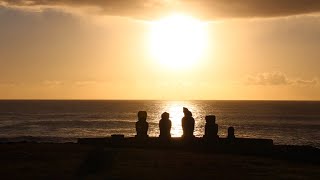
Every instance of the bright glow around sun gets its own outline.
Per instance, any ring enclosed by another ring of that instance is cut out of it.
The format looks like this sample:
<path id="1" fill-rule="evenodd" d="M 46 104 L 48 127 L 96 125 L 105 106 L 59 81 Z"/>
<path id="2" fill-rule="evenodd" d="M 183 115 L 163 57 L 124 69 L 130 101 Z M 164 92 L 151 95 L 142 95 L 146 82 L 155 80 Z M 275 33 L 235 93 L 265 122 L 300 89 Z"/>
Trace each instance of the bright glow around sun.
<path id="1" fill-rule="evenodd" d="M 207 44 L 207 35 L 205 25 L 205 23 L 199 21 L 189 16 L 181 15 L 173 15 L 152 23 L 151 35 L 150 40 L 151 40 L 150 49 L 152 56 L 163 65 L 174 68 L 174 69 L 181 68 L 190 67 L 196 63 L 203 55 Z"/>

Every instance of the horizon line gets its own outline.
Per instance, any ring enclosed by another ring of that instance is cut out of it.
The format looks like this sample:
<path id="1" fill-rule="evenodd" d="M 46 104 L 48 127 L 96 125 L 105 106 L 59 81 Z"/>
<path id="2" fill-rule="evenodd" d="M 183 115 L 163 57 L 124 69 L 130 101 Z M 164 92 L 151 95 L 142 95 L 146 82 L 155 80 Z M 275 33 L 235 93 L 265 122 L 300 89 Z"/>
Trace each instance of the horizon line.
<path id="1" fill-rule="evenodd" d="M 311 100 L 307 99 L 185 99 L 187 100 L 179 99 L 52 99 L 48 98 L 48 99 L 43 98 L 35 99 L 24 98 L 20 99 L 1 99 L 0 97 L 0 101 L 320 101 L 320 99 Z"/>

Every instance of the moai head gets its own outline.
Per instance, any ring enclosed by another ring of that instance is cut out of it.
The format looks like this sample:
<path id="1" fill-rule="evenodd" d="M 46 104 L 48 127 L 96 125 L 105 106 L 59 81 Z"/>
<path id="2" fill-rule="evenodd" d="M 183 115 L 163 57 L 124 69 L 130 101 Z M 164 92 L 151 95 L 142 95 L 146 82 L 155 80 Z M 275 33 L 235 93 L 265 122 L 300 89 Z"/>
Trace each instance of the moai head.
<path id="1" fill-rule="evenodd" d="M 147 112 L 145 111 L 139 111 L 138 114 L 138 120 L 146 121 L 147 117 Z"/>
<path id="2" fill-rule="evenodd" d="M 163 119 L 169 119 L 169 113 L 165 112 L 161 115 L 162 120 Z"/>
<path id="3" fill-rule="evenodd" d="M 188 108 L 184 107 L 183 108 L 183 112 L 185 116 L 186 116 L 189 111 Z"/>
<path id="4" fill-rule="evenodd" d="M 216 120 L 216 116 L 214 115 L 209 115 L 205 117 L 206 123 L 213 124 L 215 124 Z"/>
<path id="5" fill-rule="evenodd" d="M 192 115 L 191 111 L 188 110 L 188 108 L 183 107 L 183 112 L 185 117 L 192 117 Z"/>

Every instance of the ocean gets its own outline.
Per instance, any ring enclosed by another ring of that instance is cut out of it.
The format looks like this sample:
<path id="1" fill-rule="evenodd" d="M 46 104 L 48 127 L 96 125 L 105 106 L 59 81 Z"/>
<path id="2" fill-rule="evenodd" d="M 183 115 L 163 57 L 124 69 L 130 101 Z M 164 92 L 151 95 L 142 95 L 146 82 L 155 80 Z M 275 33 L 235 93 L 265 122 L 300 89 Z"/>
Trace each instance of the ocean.
<path id="1" fill-rule="evenodd" d="M 182 110 L 185 106 L 192 112 L 195 119 L 195 136 L 200 137 L 204 135 L 205 115 L 216 115 L 217 119 L 216 122 L 219 126 L 219 137 L 226 137 L 228 126 L 234 126 L 236 137 L 265 138 L 273 139 L 275 144 L 310 145 L 320 148 L 320 101 L 151 101 L 85 100 L 0 100 L 0 141 L 9 141 L 32 140 L 44 142 L 75 142 L 78 137 L 105 137 L 114 134 L 123 134 L 128 137 L 135 135 L 135 123 L 137 120 L 137 112 L 142 110 L 147 111 L 148 115 L 147 121 L 149 122 L 149 136 L 159 136 L 159 130 L 158 123 L 163 112 L 169 112 L 172 123 L 171 133 L 173 137 L 178 137 L 182 135 L 181 120 L 183 114 Z"/>

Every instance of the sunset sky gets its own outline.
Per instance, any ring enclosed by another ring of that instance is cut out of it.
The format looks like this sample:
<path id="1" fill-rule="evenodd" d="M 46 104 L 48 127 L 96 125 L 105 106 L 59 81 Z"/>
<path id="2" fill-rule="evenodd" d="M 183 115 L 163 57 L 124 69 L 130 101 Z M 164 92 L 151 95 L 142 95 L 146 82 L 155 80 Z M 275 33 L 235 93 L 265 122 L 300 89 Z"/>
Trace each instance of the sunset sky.
<path id="1" fill-rule="evenodd" d="M 141 0 L 0 0 L 0 99 L 142 99 L 189 100 L 320 100 L 320 1 L 314 0 Z"/>

